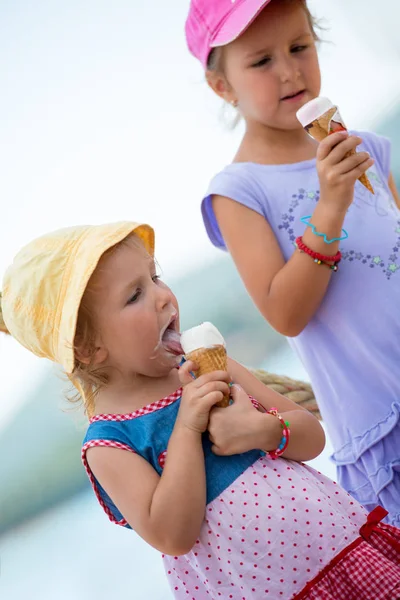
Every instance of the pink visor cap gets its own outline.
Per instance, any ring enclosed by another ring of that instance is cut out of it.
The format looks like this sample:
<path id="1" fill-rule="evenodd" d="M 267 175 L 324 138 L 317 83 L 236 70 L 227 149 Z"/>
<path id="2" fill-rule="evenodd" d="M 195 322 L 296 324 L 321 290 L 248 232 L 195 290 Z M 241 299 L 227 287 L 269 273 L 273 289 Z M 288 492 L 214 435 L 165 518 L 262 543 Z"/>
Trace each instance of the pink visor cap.
<path id="1" fill-rule="evenodd" d="M 226 45 L 240 36 L 250 25 L 270 0 L 191 0 L 190 8 L 185 27 L 187 43 L 190 51 L 202 64 L 206 68 L 210 52 L 213 48 Z"/>

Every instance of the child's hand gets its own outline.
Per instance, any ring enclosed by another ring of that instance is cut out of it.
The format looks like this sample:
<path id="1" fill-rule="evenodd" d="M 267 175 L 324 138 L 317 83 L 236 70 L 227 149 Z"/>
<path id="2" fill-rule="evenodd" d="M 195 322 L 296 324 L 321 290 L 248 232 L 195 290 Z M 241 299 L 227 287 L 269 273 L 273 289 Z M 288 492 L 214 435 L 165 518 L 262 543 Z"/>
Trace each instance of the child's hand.
<path id="1" fill-rule="evenodd" d="M 362 139 L 344 132 L 337 132 L 326 137 L 320 144 L 317 153 L 317 169 L 320 182 L 320 202 L 333 208 L 346 211 L 352 202 L 354 195 L 354 187 L 356 180 L 368 170 L 374 162 L 374 159 L 370 157 L 369 152 L 360 152 L 346 157 L 349 151 L 356 150 L 357 146 L 362 143 Z"/>
<path id="2" fill-rule="evenodd" d="M 216 371 L 203 375 L 196 379 L 190 375 L 190 371 L 196 371 L 197 365 L 191 361 L 187 361 L 179 368 L 179 376 L 181 383 L 184 388 L 182 395 L 181 403 L 177 418 L 176 425 L 185 427 L 195 432 L 202 433 L 207 430 L 209 419 L 210 411 L 217 403 L 221 401 L 224 395 L 229 395 L 230 390 L 229 385 L 231 379 L 227 372 L 221 371 Z"/>
<path id="3" fill-rule="evenodd" d="M 282 434 L 280 423 L 278 419 L 271 415 L 261 413 L 255 408 L 246 392 L 235 384 L 231 389 L 232 396 L 234 401 L 232 405 L 226 408 L 214 408 L 210 415 L 209 429 L 210 439 L 213 444 L 213 453 L 220 455 L 228 455 L 239 454 L 253 449 L 271 450 L 278 447 Z"/>

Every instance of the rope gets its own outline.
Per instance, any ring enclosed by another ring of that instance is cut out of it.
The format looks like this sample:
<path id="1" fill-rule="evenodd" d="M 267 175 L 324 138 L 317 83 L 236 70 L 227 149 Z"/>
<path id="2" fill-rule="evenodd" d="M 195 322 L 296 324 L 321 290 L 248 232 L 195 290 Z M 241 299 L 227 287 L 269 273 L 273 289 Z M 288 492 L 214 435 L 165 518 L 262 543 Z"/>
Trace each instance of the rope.
<path id="1" fill-rule="evenodd" d="M 311 385 L 309 383 L 298 381 L 282 375 L 273 374 L 263 370 L 249 369 L 259 380 L 270 388 L 288 398 L 311 412 L 321 421 L 321 416 L 318 407 Z"/>

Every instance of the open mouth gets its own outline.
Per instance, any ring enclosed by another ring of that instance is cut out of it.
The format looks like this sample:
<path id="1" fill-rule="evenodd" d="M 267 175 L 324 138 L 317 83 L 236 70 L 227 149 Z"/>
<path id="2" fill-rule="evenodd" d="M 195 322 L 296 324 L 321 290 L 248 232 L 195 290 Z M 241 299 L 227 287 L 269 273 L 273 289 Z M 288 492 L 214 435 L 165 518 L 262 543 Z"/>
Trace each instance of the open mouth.
<path id="1" fill-rule="evenodd" d="M 161 332 L 161 343 L 164 349 L 168 352 L 176 356 L 182 355 L 184 353 L 180 343 L 180 339 L 181 335 L 177 330 L 177 313 L 175 313 L 169 322 Z"/>
<path id="2" fill-rule="evenodd" d="M 281 99 L 283 101 L 295 101 L 300 99 L 304 96 L 305 92 L 305 90 L 302 90 L 295 92 L 286 96 Z"/>

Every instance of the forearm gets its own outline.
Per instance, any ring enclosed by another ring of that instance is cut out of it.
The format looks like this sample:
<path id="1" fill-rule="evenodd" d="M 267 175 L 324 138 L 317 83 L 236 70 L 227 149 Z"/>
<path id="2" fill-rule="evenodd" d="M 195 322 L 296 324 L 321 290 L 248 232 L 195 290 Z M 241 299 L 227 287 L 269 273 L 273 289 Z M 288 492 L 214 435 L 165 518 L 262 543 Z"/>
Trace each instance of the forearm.
<path id="1" fill-rule="evenodd" d="M 325 435 L 322 427 L 315 417 L 306 411 L 302 410 L 294 410 L 282 413 L 284 420 L 289 422 L 290 435 L 288 447 L 283 454 L 284 457 L 296 461 L 307 461 L 316 457 L 323 451 L 325 444 Z M 283 431 L 279 420 L 274 416 L 267 413 L 260 413 L 260 422 L 258 433 L 254 437 L 258 444 L 258 448 L 267 451 L 275 450 L 278 446 L 282 436 Z M 275 418 L 275 422 L 270 421 Z"/>
<path id="2" fill-rule="evenodd" d="M 288 261 L 274 277 L 260 309 L 263 314 L 275 329 L 284 335 L 291 336 L 298 335 L 310 321 L 320 305 L 326 293 L 333 271 L 324 265 L 317 265 L 310 256 L 296 250 Z M 326 234 L 329 239 L 341 237 L 345 213 L 341 211 L 336 212 L 325 208 L 322 204 L 318 204 L 311 219 L 317 230 Z M 325 243 L 324 239 L 312 233 L 311 228 L 307 228 L 303 236 L 304 243 L 316 252 L 331 256 L 337 253 L 339 246 L 339 241 L 329 244 Z"/>
<path id="3" fill-rule="evenodd" d="M 204 517 L 206 502 L 206 485 L 204 456 L 201 438 L 201 434 L 185 428 L 175 428 L 168 445 L 167 458 L 162 476 L 152 498 L 149 517 L 151 524 L 151 529 L 157 533 L 157 543 L 153 544 L 167 554 L 177 555 L 189 552 L 198 537 Z"/>

